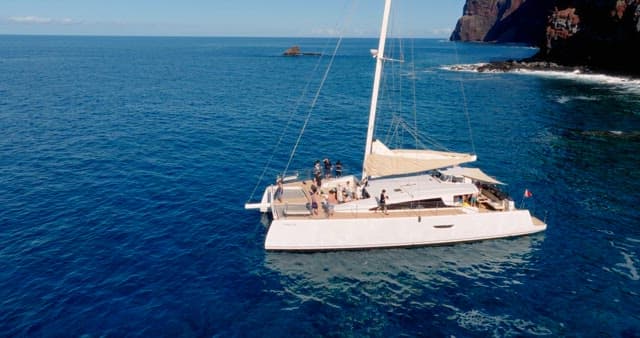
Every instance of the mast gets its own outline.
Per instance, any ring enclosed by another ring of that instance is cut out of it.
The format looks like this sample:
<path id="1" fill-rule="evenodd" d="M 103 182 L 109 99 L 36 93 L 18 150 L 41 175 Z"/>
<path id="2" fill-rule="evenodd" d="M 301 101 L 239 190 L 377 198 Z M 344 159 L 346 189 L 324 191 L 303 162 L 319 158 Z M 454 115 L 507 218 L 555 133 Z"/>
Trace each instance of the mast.
<path id="1" fill-rule="evenodd" d="M 367 177 L 365 166 L 365 164 L 369 155 L 372 151 L 373 138 L 379 91 L 384 59 L 384 52 L 392 0 L 385 0 L 385 4 L 381 30 L 379 40 L 379 44 L 377 52 L 374 56 L 376 59 L 376 64 L 370 108 L 369 119 L 364 157 L 363 166 L 363 178 Z"/>

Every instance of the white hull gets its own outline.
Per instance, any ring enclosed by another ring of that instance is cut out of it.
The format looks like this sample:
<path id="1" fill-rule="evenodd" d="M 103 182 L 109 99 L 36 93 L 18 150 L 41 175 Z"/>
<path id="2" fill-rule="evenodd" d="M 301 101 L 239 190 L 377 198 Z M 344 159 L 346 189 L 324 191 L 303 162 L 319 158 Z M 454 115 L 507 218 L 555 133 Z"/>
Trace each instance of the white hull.
<path id="1" fill-rule="evenodd" d="M 547 224 L 535 222 L 528 210 L 512 210 L 512 211 L 481 213 L 471 213 L 454 215 L 397 217 L 392 215 L 372 218 L 328 219 L 284 219 L 274 220 L 269 227 L 265 242 L 265 250 L 301 251 L 341 250 L 438 245 L 526 235 L 544 231 Z"/>

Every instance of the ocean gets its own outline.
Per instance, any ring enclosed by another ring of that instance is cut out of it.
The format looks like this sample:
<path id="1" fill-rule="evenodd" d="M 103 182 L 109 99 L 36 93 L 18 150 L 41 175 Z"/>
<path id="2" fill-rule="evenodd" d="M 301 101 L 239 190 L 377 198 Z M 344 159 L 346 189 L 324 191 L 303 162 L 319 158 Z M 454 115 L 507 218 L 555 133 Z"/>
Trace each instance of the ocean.
<path id="1" fill-rule="evenodd" d="M 244 210 L 244 202 L 259 199 L 263 189 L 286 167 L 294 144 L 298 147 L 287 168 L 308 170 L 316 159 L 341 160 L 347 173 L 360 174 L 374 62 L 368 50 L 376 47 L 376 39 L 345 39 L 321 93 L 315 91 L 329 57 L 281 57 L 283 51 L 296 43 L 309 52 L 330 52 L 335 42 L 328 39 L 0 36 L 0 336 L 86 337 L 327 336 L 593 336 L 640 337 L 640 198 L 640 82 L 597 75 L 566 73 L 483 73 L 448 70 L 447 66 L 527 57 L 537 50 L 515 45 L 457 44 L 441 40 L 412 41 L 413 70 L 403 76 L 416 79 L 417 112 L 414 123 L 427 134 L 458 151 L 476 151 L 482 169 L 507 184 L 504 189 L 549 225 L 545 233 L 523 237 L 437 247 L 314 253 L 276 253 L 263 250 L 266 228 L 260 213 Z M 384 136 L 386 124 L 381 122 L 376 133 Z M 522 199 L 525 188 L 532 192 L 532 198 Z M 311 115 L 308 104 L 317 99 Z"/>

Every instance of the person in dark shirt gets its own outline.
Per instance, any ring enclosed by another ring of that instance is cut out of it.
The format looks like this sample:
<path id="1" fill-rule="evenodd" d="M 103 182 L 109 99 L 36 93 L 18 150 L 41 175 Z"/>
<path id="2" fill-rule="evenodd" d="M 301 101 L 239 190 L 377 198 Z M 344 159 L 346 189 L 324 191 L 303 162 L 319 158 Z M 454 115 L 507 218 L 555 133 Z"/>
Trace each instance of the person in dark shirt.
<path id="1" fill-rule="evenodd" d="M 342 176 L 342 164 L 340 160 L 338 160 L 335 164 L 335 173 L 338 178 Z"/>
<path id="2" fill-rule="evenodd" d="M 389 197 L 386 195 L 386 191 L 387 190 L 383 189 L 380 195 L 379 201 L 379 205 L 376 211 L 376 213 L 378 209 L 380 209 L 386 214 L 388 214 L 386 203 Z"/>
<path id="3" fill-rule="evenodd" d="M 274 195 L 275 199 L 276 199 L 280 202 L 282 202 L 283 190 L 283 181 L 281 177 L 279 176 L 278 176 L 276 181 L 277 187 L 276 191 Z"/>
<path id="4" fill-rule="evenodd" d="M 326 178 L 330 178 L 331 176 L 331 172 L 332 166 L 331 161 L 327 158 L 326 157 L 323 161 L 324 167 L 324 177 Z"/>

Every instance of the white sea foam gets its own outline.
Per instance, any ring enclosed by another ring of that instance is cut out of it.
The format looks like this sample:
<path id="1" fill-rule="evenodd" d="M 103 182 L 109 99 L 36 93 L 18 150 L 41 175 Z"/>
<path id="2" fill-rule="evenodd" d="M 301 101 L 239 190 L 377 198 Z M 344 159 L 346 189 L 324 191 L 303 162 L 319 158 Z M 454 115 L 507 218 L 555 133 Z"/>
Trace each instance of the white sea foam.
<path id="1" fill-rule="evenodd" d="M 561 104 L 564 104 L 569 102 L 570 100 L 571 102 L 571 97 L 565 96 L 560 96 L 556 98 L 556 101 Z"/>
<path id="2" fill-rule="evenodd" d="M 477 310 L 472 310 L 467 312 L 458 312 L 455 317 L 458 323 L 461 327 L 478 332 L 492 332 L 494 336 L 506 336 L 517 335 L 520 333 L 525 332 L 530 335 L 549 335 L 553 333 L 547 328 L 537 325 L 533 322 L 522 319 L 512 318 L 507 315 L 492 316 Z"/>
<path id="3" fill-rule="evenodd" d="M 634 261 L 632 256 L 625 252 L 621 252 L 624 259 L 624 263 L 617 263 L 615 271 L 618 272 L 632 280 L 636 281 L 640 280 L 640 274 L 635 266 Z M 627 271 L 622 271 L 620 268 L 621 268 Z"/>
<path id="4" fill-rule="evenodd" d="M 486 65 L 488 63 L 478 63 L 474 64 L 464 64 L 446 65 L 439 68 L 443 70 L 453 71 L 470 72 L 479 73 L 478 69 L 481 67 Z M 489 73 L 500 73 L 503 71 L 493 71 L 491 72 L 486 72 Z"/>
<path id="5" fill-rule="evenodd" d="M 576 70 L 571 72 L 567 71 L 541 70 L 517 69 L 513 73 L 528 74 L 546 77 L 564 79 L 573 80 L 583 82 L 625 86 L 638 89 L 640 93 L 640 79 L 635 79 L 627 77 L 602 74 L 588 73 L 584 73 Z"/>
<path id="6" fill-rule="evenodd" d="M 555 98 L 555 101 L 561 104 L 563 104 L 567 103 L 571 101 L 593 101 L 597 100 L 597 98 L 580 95 L 578 96 L 570 96 L 562 95 Z"/>
<path id="7" fill-rule="evenodd" d="M 640 95 L 640 79 L 636 79 L 627 77 L 590 73 L 585 73 L 578 70 L 572 71 L 548 70 L 544 70 L 524 69 L 520 68 L 507 71 L 509 73 L 528 75 L 550 78 L 569 80 L 586 83 L 601 84 L 617 88 L 633 94 Z M 487 63 L 477 63 L 475 64 L 460 64 L 443 66 L 441 69 L 452 71 L 472 72 L 479 73 L 478 69 Z M 504 73 L 506 72 L 498 69 L 489 71 L 486 70 L 481 73 Z"/>

